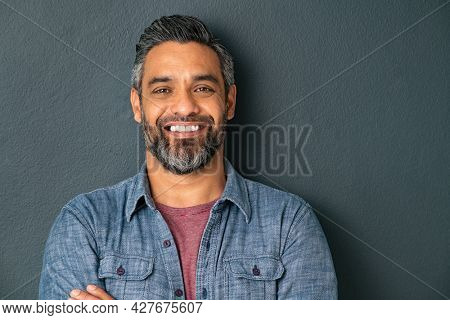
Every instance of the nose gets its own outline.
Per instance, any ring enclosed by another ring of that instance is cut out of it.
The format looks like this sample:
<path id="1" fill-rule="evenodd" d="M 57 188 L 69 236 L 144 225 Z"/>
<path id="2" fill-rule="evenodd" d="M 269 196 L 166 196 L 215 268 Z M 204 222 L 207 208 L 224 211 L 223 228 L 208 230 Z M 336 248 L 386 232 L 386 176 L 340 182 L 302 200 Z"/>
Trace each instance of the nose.
<path id="1" fill-rule="evenodd" d="M 174 102 L 172 106 L 170 108 L 172 113 L 176 115 L 183 116 L 187 116 L 195 114 L 198 114 L 200 110 L 199 109 L 198 105 L 195 100 L 195 99 L 189 91 L 183 91 L 183 92 L 179 94 L 177 98 Z"/>

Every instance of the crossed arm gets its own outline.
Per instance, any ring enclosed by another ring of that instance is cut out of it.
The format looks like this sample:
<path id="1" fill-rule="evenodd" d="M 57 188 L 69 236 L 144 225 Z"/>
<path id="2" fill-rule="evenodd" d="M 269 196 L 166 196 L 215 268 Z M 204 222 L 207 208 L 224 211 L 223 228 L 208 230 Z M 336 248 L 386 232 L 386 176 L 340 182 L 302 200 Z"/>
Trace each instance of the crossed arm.
<path id="1" fill-rule="evenodd" d="M 49 238 L 47 241 L 44 256 L 44 263 L 40 281 L 39 294 L 39 299 L 52 300 L 111 300 L 115 299 L 104 290 L 104 284 L 103 280 L 98 278 L 97 274 L 98 266 L 98 252 L 96 240 L 94 236 L 95 233 L 86 219 L 74 208 L 65 206 L 60 213 L 52 227 Z"/>
<path id="2" fill-rule="evenodd" d="M 114 298 L 109 295 L 106 291 L 99 287 L 91 284 L 86 287 L 86 291 L 85 291 L 78 289 L 74 289 L 70 292 L 70 296 L 67 300 L 114 300 Z"/>

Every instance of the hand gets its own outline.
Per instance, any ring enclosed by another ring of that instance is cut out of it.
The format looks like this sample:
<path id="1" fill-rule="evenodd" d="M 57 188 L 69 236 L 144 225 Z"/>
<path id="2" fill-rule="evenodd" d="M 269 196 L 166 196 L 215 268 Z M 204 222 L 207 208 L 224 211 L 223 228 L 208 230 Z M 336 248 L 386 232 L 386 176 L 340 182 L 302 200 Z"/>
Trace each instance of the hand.
<path id="1" fill-rule="evenodd" d="M 79 289 L 75 289 L 70 292 L 70 298 L 67 300 L 114 300 L 114 298 L 109 295 L 105 290 L 92 284 L 91 284 L 86 287 L 86 291 L 83 291 Z"/>

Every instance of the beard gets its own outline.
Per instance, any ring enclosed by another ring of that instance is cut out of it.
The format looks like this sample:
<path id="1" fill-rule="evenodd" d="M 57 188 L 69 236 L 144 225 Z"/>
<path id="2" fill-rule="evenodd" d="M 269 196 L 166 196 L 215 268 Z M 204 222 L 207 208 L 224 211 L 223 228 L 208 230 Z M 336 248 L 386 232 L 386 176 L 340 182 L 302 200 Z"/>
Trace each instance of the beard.
<path id="1" fill-rule="evenodd" d="M 222 119 L 217 128 L 214 128 L 214 121 L 212 117 L 204 116 L 180 117 L 172 116 L 157 120 L 156 126 L 152 126 L 146 119 L 141 104 L 141 125 L 147 150 L 159 161 L 164 168 L 173 173 L 179 175 L 183 175 L 188 174 L 205 167 L 211 160 L 222 145 L 224 141 L 226 131 L 225 130 L 227 121 L 226 117 L 228 105 L 225 111 L 222 115 Z M 202 133 L 193 137 L 177 138 L 169 139 L 167 130 L 163 128 L 168 121 L 197 122 L 202 122 L 208 124 L 206 135 Z"/>

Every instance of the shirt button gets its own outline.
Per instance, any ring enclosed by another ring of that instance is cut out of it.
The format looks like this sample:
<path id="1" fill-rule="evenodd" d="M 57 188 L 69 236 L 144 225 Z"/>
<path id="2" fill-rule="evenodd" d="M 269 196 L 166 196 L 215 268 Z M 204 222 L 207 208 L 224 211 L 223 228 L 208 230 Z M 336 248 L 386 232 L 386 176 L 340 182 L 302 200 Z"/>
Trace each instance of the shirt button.
<path id="1" fill-rule="evenodd" d="M 125 274 L 125 269 L 121 266 L 117 268 L 116 273 L 117 275 L 121 276 Z"/>
<path id="2" fill-rule="evenodd" d="M 259 268 L 255 265 L 252 271 L 253 275 L 258 276 L 260 276 L 260 269 L 257 269 Z"/>
<path id="3" fill-rule="evenodd" d="M 171 245 L 171 241 L 169 240 L 164 240 L 163 242 L 163 246 L 166 248 L 170 247 Z"/>
<path id="4" fill-rule="evenodd" d="M 175 294 L 178 298 L 179 297 L 183 296 L 183 291 L 181 289 L 177 289 L 175 292 Z"/>
<path id="5" fill-rule="evenodd" d="M 207 297 L 207 290 L 208 289 L 204 288 L 203 287 L 202 292 L 203 299 L 206 299 Z"/>

